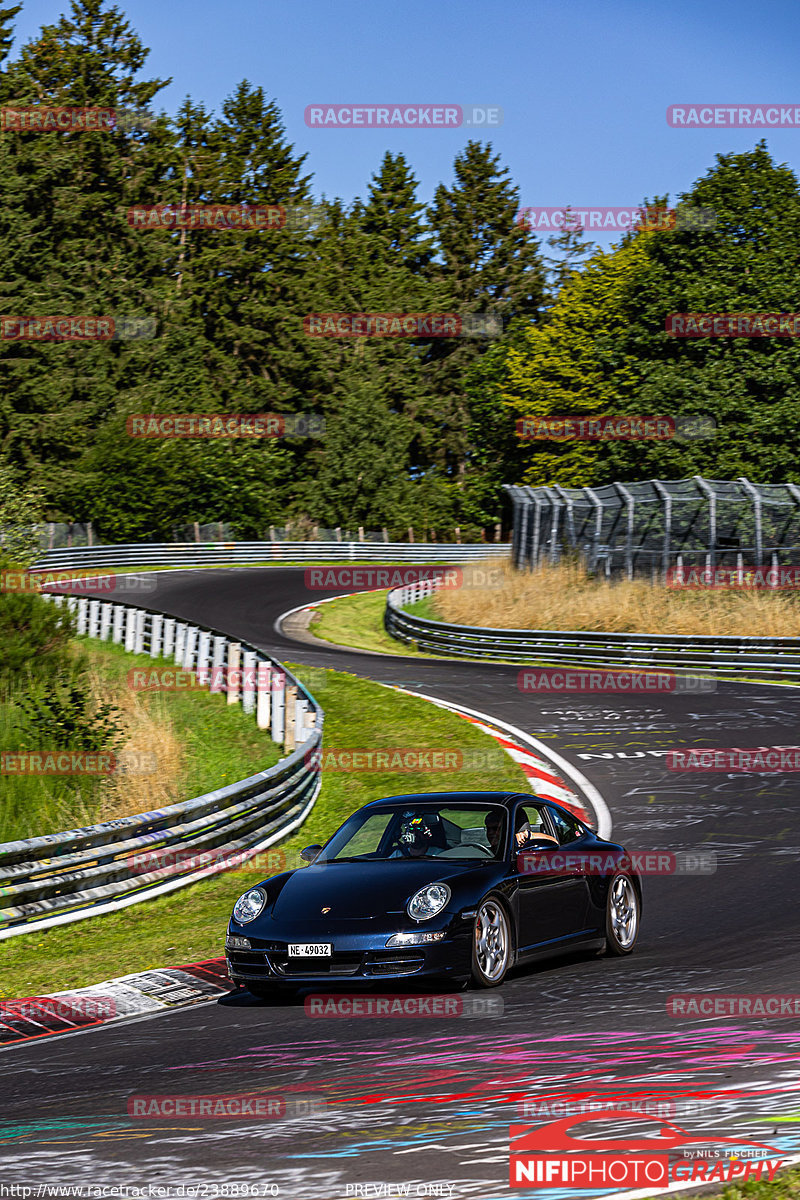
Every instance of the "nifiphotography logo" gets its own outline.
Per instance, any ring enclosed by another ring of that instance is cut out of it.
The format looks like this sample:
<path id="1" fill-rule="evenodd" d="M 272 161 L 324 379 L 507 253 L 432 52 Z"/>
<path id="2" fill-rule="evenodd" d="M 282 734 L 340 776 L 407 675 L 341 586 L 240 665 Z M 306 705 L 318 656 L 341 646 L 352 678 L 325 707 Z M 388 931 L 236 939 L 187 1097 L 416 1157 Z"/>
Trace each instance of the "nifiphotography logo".
<path id="1" fill-rule="evenodd" d="M 575 1126 L 585 1127 L 598 1120 L 604 1125 L 647 1120 L 641 1114 L 610 1107 L 600 1112 L 574 1114 L 540 1126 L 510 1125 L 510 1187 L 625 1188 L 665 1187 L 679 1182 L 716 1183 L 738 1183 L 752 1179 L 770 1181 L 788 1158 L 785 1153 L 765 1143 L 693 1133 L 669 1122 L 660 1121 L 653 1135 L 619 1140 L 584 1136 L 573 1137 L 570 1131 Z"/>

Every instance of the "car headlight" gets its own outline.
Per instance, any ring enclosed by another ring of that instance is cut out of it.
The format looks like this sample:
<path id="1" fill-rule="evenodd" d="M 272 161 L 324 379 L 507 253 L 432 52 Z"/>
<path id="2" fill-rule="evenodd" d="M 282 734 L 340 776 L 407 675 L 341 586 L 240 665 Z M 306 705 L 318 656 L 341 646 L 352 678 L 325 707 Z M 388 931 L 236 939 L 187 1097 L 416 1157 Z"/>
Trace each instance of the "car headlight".
<path id="1" fill-rule="evenodd" d="M 398 933 L 389 938 L 385 947 L 390 948 L 413 945 L 419 945 L 438 942 L 445 938 L 446 931 L 419 931 L 413 932 Z"/>
<path id="2" fill-rule="evenodd" d="M 451 889 L 446 884 L 429 884 L 422 888 L 412 897 L 407 906 L 407 913 L 414 921 L 422 921 L 430 919 L 438 914 L 447 904 L 451 895 Z"/>
<path id="3" fill-rule="evenodd" d="M 251 943 L 249 938 L 228 934 L 226 941 L 226 948 L 237 949 L 251 949 Z"/>
<path id="4" fill-rule="evenodd" d="M 266 903 L 266 894 L 262 888 L 254 888 L 249 891 L 239 898 L 233 908 L 233 917 L 241 925 L 252 921 L 260 914 Z"/>

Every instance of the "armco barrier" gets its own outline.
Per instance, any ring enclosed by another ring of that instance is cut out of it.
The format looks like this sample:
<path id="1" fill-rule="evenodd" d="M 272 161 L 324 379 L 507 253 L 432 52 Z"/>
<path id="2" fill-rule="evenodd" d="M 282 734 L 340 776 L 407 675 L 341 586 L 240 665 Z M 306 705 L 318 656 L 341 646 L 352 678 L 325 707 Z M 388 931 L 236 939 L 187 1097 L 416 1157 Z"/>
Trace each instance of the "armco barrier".
<path id="1" fill-rule="evenodd" d="M 60 833 L 0 844 L 0 939 L 118 909 L 178 888 L 225 868 L 225 859 L 245 860 L 288 834 L 304 821 L 319 792 L 318 750 L 322 744 L 323 712 L 311 694 L 286 668 L 257 649 L 211 630 L 143 609 L 85 597 L 47 597 L 76 613 L 78 633 L 111 640 L 136 653 L 170 657 L 185 671 L 227 666 L 227 671 L 210 674 L 211 691 L 227 691 L 228 704 L 240 702 L 288 753 L 276 766 L 204 795 L 161 809 Z M 146 852 L 163 852 L 168 866 L 146 873 L 130 870 L 129 857 Z M 238 678 L 231 673 L 241 668 L 247 673 Z M 220 850 L 223 861 L 209 863 Z"/>
<path id="2" fill-rule="evenodd" d="M 733 678 L 746 677 L 800 684 L 800 638 L 692 637 L 564 631 L 496 629 L 448 624 L 408 613 L 403 606 L 432 595 L 438 586 L 436 580 L 427 580 L 389 591 L 384 618 L 385 627 L 391 635 L 422 650 L 445 655 L 527 663 L 598 666 L 653 667 Z"/>
<path id="3" fill-rule="evenodd" d="M 30 570 L 98 569 L 114 567 L 170 566 L 175 568 L 262 563 L 287 564 L 308 562 L 459 563 L 492 556 L 509 557 L 510 545 L 503 543 L 454 544 L 446 543 L 385 543 L 355 542 L 339 543 L 311 542 L 262 542 L 108 545 L 46 551 Z"/>

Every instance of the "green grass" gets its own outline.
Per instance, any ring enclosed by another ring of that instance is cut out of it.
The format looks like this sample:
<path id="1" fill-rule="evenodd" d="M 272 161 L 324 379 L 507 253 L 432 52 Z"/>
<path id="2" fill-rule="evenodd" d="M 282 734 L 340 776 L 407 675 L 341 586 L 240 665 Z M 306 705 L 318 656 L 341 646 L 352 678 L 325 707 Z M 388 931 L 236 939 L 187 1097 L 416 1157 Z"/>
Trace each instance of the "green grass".
<path id="1" fill-rule="evenodd" d="M 487 758 L 486 767 L 452 771 L 394 773 L 325 771 L 320 796 L 301 830 L 280 845 L 288 869 L 300 865 L 298 851 L 308 844 L 325 841 L 346 816 L 368 801 L 386 795 L 438 790 L 509 789 L 530 791 L 522 770 L 489 738 L 461 718 L 416 697 L 407 696 L 348 674 L 289 666 L 312 689 L 325 710 L 325 750 L 406 747 L 472 751 Z M 4 998 L 30 996 L 83 986 L 122 974 L 222 956 L 229 912 L 237 897 L 264 876 L 263 867 L 232 872 L 115 913 L 5 940 L 2 944 Z"/>
<path id="2" fill-rule="evenodd" d="M 387 595 L 385 591 L 374 592 L 370 591 L 326 602 L 316 610 L 309 627 L 309 632 L 323 640 L 356 648 L 398 655 L 419 656 L 420 651 L 390 636 L 383 627 L 383 619 Z"/>
<path id="3" fill-rule="evenodd" d="M 189 799 L 248 776 L 276 763 L 282 754 L 267 732 L 257 729 L 254 716 L 244 714 L 240 705 L 227 706 L 226 697 L 204 691 L 181 692 L 137 692 L 143 706 L 160 728 L 169 728 L 184 750 L 172 802 Z M 20 776 L 3 776 L 3 803 L 0 807 L 0 842 L 43 835 L 102 820 L 103 782 L 87 777 L 67 781 L 51 776 Z M 171 660 L 133 655 L 114 645 L 78 637 L 75 644 L 104 685 L 123 695 L 127 689 L 127 673 L 133 667 L 157 670 L 173 666 Z M 0 743 L 5 751 L 32 747 L 33 743 L 22 727 L 20 710 L 7 700 L 0 704 Z M 147 786 L 141 777 L 130 781 L 143 801 L 137 811 L 148 810 Z M 160 745 L 156 741 L 147 747 L 158 757 Z"/>
<path id="4" fill-rule="evenodd" d="M 404 610 L 420 618 L 434 620 L 442 620 L 441 615 L 436 611 L 435 604 L 435 596 L 429 596 L 404 606 Z"/>

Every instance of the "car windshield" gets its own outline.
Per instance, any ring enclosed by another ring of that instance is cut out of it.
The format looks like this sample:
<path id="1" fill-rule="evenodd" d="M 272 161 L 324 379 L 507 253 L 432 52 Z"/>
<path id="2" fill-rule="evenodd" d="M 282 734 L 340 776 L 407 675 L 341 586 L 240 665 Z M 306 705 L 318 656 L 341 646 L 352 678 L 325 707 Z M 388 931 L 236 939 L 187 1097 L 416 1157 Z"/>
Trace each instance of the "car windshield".
<path id="1" fill-rule="evenodd" d="M 335 834 L 320 857 L 326 861 L 355 861 L 426 858 L 496 860 L 502 857 L 506 828 L 506 811 L 499 806 L 446 804 L 417 806 L 412 803 L 357 813 Z"/>

